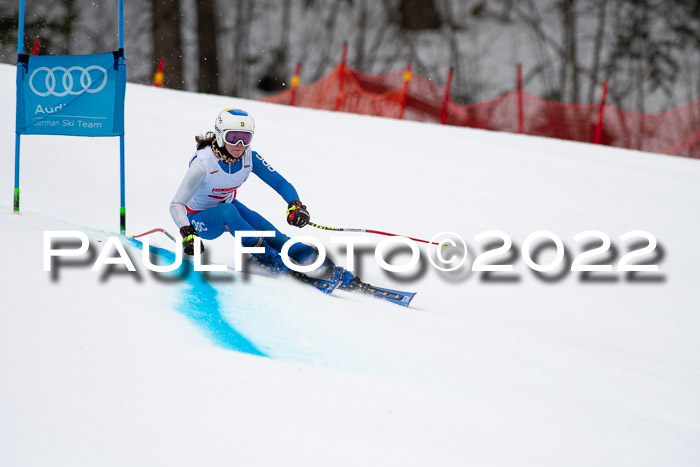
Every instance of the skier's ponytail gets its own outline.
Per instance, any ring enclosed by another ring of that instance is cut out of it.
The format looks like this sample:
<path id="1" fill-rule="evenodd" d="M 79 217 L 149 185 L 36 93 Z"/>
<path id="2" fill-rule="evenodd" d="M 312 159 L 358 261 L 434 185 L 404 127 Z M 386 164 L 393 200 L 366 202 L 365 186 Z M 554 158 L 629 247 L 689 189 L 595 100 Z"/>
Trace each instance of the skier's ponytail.
<path id="1" fill-rule="evenodd" d="M 210 131 L 205 134 L 194 137 L 197 144 L 197 151 L 205 148 L 208 146 L 212 145 L 216 139 L 216 135 Z"/>

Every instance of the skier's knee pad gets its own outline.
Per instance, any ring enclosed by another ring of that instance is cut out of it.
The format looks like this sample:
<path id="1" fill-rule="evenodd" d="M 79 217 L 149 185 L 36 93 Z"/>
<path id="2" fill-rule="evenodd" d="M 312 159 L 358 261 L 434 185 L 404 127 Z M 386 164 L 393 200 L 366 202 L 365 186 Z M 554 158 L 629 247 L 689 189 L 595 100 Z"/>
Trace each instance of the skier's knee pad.
<path id="1" fill-rule="evenodd" d="M 318 250 L 314 247 L 300 243 L 296 243 L 289 249 L 288 256 L 291 258 L 297 263 L 303 266 L 311 264 L 315 261 L 319 254 Z"/>

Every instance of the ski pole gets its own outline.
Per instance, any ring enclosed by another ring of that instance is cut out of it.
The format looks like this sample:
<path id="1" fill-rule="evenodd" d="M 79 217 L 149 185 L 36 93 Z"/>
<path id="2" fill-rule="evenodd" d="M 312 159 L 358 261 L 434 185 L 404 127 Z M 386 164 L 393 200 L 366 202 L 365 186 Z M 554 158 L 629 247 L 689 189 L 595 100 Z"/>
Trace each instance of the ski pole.
<path id="1" fill-rule="evenodd" d="M 338 231 L 351 232 L 358 232 L 376 234 L 388 236 L 404 236 L 402 235 L 375 230 L 354 228 L 330 227 L 324 226 L 310 222 L 307 224 L 322 230 Z M 421 239 L 410 237 L 405 237 L 415 241 L 430 244 L 437 245 L 439 246 L 440 244 Z"/>
<path id="2" fill-rule="evenodd" d="M 309 225 L 322 230 L 353 232 L 368 233 L 389 236 L 404 236 L 402 235 L 375 230 L 355 228 L 329 227 L 309 222 Z M 173 236 L 165 230 L 161 228 L 156 228 L 137 235 L 131 235 L 131 238 L 137 238 L 158 232 L 165 234 L 170 240 L 177 242 Z M 410 237 L 405 237 L 414 241 L 441 246 L 440 243 L 432 242 L 426 240 Z"/>
<path id="3" fill-rule="evenodd" d="M 164 234 L 171 240 L 177 243 L 176 239 L 169 233 L 165 230 L 161 228 L 156 228 L 137 235 L 132 235 L 129 237 L 133 238 L 137 238 L 148 235 L 153 233 L 160 232 Z"/>

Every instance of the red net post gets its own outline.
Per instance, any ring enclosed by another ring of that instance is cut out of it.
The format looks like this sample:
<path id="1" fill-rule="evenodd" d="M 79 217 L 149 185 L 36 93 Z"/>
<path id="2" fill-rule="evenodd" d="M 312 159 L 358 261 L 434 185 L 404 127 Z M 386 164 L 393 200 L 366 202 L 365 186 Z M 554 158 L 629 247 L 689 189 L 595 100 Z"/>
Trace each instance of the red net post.
<path id="1" fill-rule="evenodd" d="M 603 88 L 599 110 L 598 120 L 596 125 L 594 139 L 593 144 L 600 144 L 601 140 L 602 129 L 604 110 L 608 88 L 608 82 L 606 79 L 603 84 Z"/>
<path id="2" fill-rule="evenodd" d="M 40 38 L 36 38 L 33 43 L 32 51 L 30 55 L 35 56 L 39 55 L 39 52 L 41 44 L 41 40 Z"/>
<path id="3" fill-rule="evenodd" d="M 443 106 L 440 120 L 441 124 L 446 124 L 448 112 L 449 97 L 450 91 L 453 75 L 453 68 L 451 67 L 448 72 L 448 75 L 445 90 Z"/>
<path id="4" fill-rule="evenodd" d="M 518 135 L 523 133 L 524 120 L 523 115 L 523 103 L 522 72 L 522 68 L 521 64 L 517 64 L 517 85 L 518 107 Z"/>
<path id="5" fill-rule="evenodd" d="M 297 90 L 299 83 L 300 79 L 300 75 L 301 63 L 297 63 L 291 83 L 292 87 L 291 89 L 290 106 L 294 106 L 296 98 Z"/>
<path id="6" fill-rule="evenodd" d="M 401 105 L 400 110 L 399 119 L 403 119 L 404 114 L 407 104 L 408 88 L 411 78 L 411 63 L 408 63 L 405 71 L 403 75 L 404 84 L 403 85 L 402 90 Z"/>
<path id="7" fill-rule="evenodd" d="M 158 66 L 153 78 L 153 85 L 156 87 L 163 87 L 164 75 L 164 69 L 166 60 L 165 57 L 161 57 L 159 60 Z"/>
<path id="8" fill-rule="evenodd" d="M 348 48 L 347 41 L 343 44 L 341 64 L 339 71 L 339 76 L 338 89 L 335 106 L 335 111 L 339 111 L 342 105 L 343 101 L 343 94 L 344 82 L 346 71 L 347 50 Z"/>

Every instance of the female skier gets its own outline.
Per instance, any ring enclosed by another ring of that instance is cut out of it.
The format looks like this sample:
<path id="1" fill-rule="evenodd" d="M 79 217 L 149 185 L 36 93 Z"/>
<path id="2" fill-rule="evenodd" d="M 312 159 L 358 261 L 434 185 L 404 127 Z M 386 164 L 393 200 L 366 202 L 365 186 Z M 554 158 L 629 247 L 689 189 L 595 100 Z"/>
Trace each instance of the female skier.
<path id="1" fill-rule="evenodd" d="M 248 208 L 236 199 L 237 191 L 253 172 L 279 194 L 288 204 L 286 217 L 288 224 L 301 228 L 308 224 L 310 215 L 294 187 L 268 164 L 261 155 L 251 149 L 255 126 L 252 117 L 245 111 L 238 109 L 227 109 L 219 113 L 215 121 L 214 130 L 196 138 L 197 150 L 190 161 L 189 168 L 170 205 L 170 212 L 181 233 L 184 252 L 191 256 L 194 252 L 194 242 L 198 237 L 209 240 L 217 238 L 225 232 L 235 235 L 235 231 L 275 231 L 275 237 L 242 238 L 243 245 L 248 247 L 263 246 L 266 252 L 252 254 L 264 267 L 281 274 L 287 274 L 289 270 L 281 259 L 279 252 L 288 238 L 258 213 Z M 301 265 L 312 264 L 318 253 L 315 248 L 297 242 L 289 250 L 288 256 Z M 336 266 L 327 259 L 321 268 L 327 269 L 326 278 L 341 281 L 342 285 L 349 286 L 354 278 L 353 274 Z"/>

